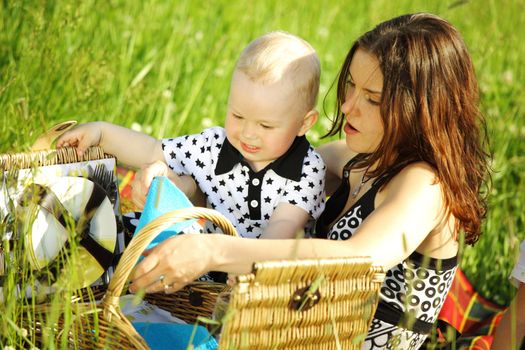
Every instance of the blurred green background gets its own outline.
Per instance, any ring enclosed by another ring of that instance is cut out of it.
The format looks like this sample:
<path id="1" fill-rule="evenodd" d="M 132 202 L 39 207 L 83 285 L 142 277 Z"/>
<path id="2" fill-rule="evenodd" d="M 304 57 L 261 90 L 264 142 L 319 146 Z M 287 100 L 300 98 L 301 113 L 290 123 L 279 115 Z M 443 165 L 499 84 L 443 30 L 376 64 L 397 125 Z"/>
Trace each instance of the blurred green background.
<path id="1" fill-rule="evenodd" d="M 442 16 L 454 24 L 463 35 L 475 63 L 482 94 L 482 109 L 488 120 L 494 170 L 489 212 L 482 237 L 476 247 L 466 247 L 462 256 L 461 265 L 480 293 L 499 303 L 508 303 L 514 292 L 507 279 L 518 253 L 519 242 L 525 238 L 525 116 L 524 67 L 525 47 L 522 30 L 525 26 L 525 0 L 425 1 L 359 0 L 288 1 L 284 0 L 250 1 L 219 0 L 215 1 L 108 0 L 104 1 L 4 1 L 0 3 L 0 112 L 1 152 L 25 151 L 37 136 L 57 122 L 72 119 L 82 122 L 102 119 L 144 131 L 156 137 L 193 133 L 207 126 L 222 123 L 226 108 L 231 72 L 237 56 L 247 43 L 264 32 L 280 29 L 299 35 L 311 43 L 318 51 L 322 65 L 321 89 L 318 107 L 322 116 L 333 114 L 334 91 L 330 89 L 351 43 L 362 33 L 381 21 L 403 13 L 427 11 Z M 320 136 L 327 130 L 328 120 L 322 117 L 308 137 L 314 145 L 321 144 Z"/>

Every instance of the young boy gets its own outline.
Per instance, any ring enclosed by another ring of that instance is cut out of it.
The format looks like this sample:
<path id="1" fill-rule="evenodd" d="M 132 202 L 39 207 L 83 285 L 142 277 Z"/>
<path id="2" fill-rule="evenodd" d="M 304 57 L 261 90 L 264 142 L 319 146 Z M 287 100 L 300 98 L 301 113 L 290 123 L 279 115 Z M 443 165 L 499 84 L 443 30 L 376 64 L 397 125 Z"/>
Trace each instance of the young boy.
<path id="1" fill-rule="evenodd" d="M 496 330 L 492 345 L 492 349 L 497 350 L 502 349 L 518 349 L 521 343 L 521 349 L 525 349 L 525 240 L 521 242 L 520 251 L 520 256 L 511 274 L 511 281 L 518 287 L 518 291 L 511 305 L 504 315 Z"/>
<path id="2" fill-rule="evenodd" d="M 315 106 L 319 86 L 320 66 L 315 50 L 302 39 L 284 32 L 271 32 L 256 39 L 245 48 L 237 62 L 232 78 L 225 127 L 213 127 L 196 134 L 161 140 L 109 123 L 97 122 L 82 125 L 64 134 L 57 143 L 57 147 L 76 146 L 80 154 L 89 146 L 99 145 L 108 153 L 114 155 L 124 164 L 144 169 L 135 185 L 149 187 L 153 175 L 169 175 L 171 180 L 191 199 L 198 192 L 195 183 L 206 197 L 207 206 L 219 211 L 229 219 L 242 237 L 257 238 L 293 238 L 307 226 L 308 230 L 324 208 L 324 186 L 325 166 L 321 158 L 309 144 L 304 135 L 316 122 L 318 115 Z M 209 225 L 207 232 L 216 232 L 217 228 Z"/>

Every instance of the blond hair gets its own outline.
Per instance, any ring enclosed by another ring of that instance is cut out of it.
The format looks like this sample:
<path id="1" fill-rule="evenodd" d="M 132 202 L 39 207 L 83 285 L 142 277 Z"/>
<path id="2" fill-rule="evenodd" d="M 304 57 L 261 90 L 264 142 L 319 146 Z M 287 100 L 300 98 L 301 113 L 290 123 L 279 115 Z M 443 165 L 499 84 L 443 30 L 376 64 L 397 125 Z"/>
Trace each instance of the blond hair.
<path id="1" fill-rule="evenodd" d="M 244 74 L 253 81 L 263 84 L 270 84 L 287 80 L 298 93 L 307 109 L 311 110 L 315 108 L 319 88 L 320 72 L 320 63 L 315 49 L 306 41 L 294 35 L 281 31 L 274 31 L 263 35 L 255 39 L 242 51 L 235 68 Z"/>

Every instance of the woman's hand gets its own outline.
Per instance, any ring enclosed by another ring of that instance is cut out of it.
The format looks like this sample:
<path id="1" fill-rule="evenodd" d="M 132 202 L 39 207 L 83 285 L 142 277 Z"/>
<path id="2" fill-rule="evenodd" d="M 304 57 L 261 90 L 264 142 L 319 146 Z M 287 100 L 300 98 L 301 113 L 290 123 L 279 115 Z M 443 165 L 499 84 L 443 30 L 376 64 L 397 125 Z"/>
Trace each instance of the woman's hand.
<path id="1" fill-rule="evenodd" d="M 147 293 L 160 292 L 171 293 L 180 289 L 197 278 L 210 270 L 212 266 L 212 255 L 215 250 L 213 242 L 213 235 L 203 234 L 183 234 L 168 239 L 151 249 L 144 252 L 145 259 L 137 265 L 131 275 L 131 283 L 128 289 L 134 293 L 142 289 Z"/>
<path id="2" fill-rule="evenodd" d="M 154 177 L 159 176 L 167 176 L 170 171 L 166 163 L 162 161 L 155 161 L 155 162 L 148 164 L 144 166 L 139 170 L 137 172 L 131 185 L 132 189 L 132 198 L 133 202 L 139 210 L 142 210 L 144 206 L 146 198 L 148 192 Z"/>

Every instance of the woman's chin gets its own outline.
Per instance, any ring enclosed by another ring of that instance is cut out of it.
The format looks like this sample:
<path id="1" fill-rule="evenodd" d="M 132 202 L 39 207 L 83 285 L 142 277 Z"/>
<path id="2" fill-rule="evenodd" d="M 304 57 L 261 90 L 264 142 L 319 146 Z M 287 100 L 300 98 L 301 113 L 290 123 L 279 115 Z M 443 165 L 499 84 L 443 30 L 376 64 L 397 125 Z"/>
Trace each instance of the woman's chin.
<path id="1" fill-rule="evenodd" d="M 358 145 L 356 145 L 355 140 L 347 135 L 345 141 L 346 139 L 346 144 L 349 150 L 355 153 L 363 153 L 363 151 L 361 147 L 358 147 Z"/>

